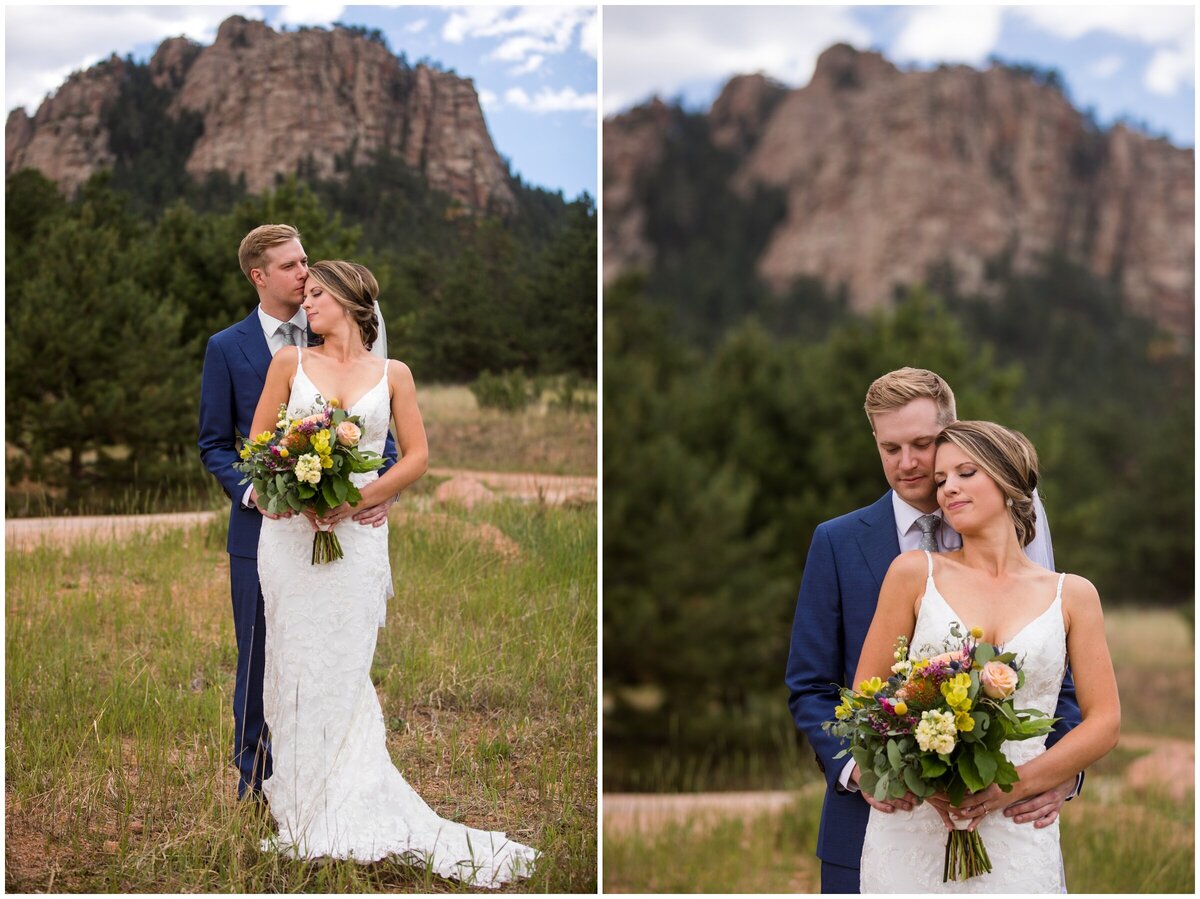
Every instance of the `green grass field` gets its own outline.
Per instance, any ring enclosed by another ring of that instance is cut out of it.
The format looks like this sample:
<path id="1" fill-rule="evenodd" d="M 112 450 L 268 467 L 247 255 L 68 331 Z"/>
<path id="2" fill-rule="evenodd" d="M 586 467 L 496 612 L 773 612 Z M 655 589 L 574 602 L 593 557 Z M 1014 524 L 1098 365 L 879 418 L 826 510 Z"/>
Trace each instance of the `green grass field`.
<path id="1" fill-rule="evenodd" d="M 257 851 L 267 825 L 236 804 L 236 775 L 229 761 L 235 652 L 222 526 L 119 543 L 97 542 L 8 554 L 6 570 L 6 890 L 20 892 L 440 892 L 464 889 L 400 864 L 294 863 Z M 520 892 L 593 892 L 596 886 L 596 508 L 565 510 L 507 502 L 476 511 L 406 515 L 390 534 L 395 591 L 375 657 L 374 676 L 388 726 L 391 757 L 411 784 L 444 817 L 506 832 L 545 853 L 535 877 L 505 889 Z"/>
<path id="2" fill-rule="evenodd" d="M 1177 612 L 1129 608 L 1108 612 L 1107 631 L 1121 693 L 1123 719 L 1121 745 L 1089 770 L 1084 792 L 1064 807 L 1061 831 L 1068 889 L 1073 893 L 1194 893 L 1194 789 L 1172 797 L 1163 789 L 1132 784 L 1129 767 L 1154 749 L 1169 746 L 1190 750 L 1194 732 L 1194 654 L 1190 627 Z M 819 866 L 815 854 L 823 788 L 809 757 L 808 783 L 796 790 L 796 801 L 788 811 L 714 820 L 694 820 L 638 829 L 606 827 L 604 842 L 604 892 L 695 893 L 819 892 Z M 786 789 L 795 784 L 759 783 L 761 789 Z M 758 768 L 771 771 L 778 766 L 765 759 Z"/>

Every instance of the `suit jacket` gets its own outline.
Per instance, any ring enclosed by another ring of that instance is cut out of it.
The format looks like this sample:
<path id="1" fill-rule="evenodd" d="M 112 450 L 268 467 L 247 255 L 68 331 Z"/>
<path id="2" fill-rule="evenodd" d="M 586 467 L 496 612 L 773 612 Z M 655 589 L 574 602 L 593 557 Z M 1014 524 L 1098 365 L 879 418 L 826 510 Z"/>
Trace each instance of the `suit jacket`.
<path id="1" fill-rule="evenodd" d="M 240 502 L 247 486 L 240 483 L 244 475 L 232 467 L 238 460 L 237 438 L 248 436 L 272 358 L 256 308 L 242 321 L 212 336 L 208 343 L 203 366 L 198 443 L 204 465 L 216 478 L 232 501 L 226 550 L 233 556 L 256 558 L 262 515 L 255 509 L 245 509 Z M 381 474 L 397 460 L 396 445 L 389 431 L 384 451 L 385 461 Z"/>
<path id="2" fill-rule="evenodd" d="M 847 744 L 823 731 L 820 724 L 831 719 L 839 700 L 838 685 L 849 685 L 857 668 L 859 655 L 873 617 L 884 577 L 899 549 L 891 490 L 872 505 L 819 525 L 813 535 L 797 601 L 786 678 L 790 693 L 789 703 L 795 722 L 811 744 L 827 783 L 817 850 L 822 861 L 858 869 L 869 810 L 866 800 L 854 793 L 842 791 L 837 781 L 850 756 L 833 759 Z M 1046 741 L 1050 746 L 1081 721 L 1069 670 L 1055 715 L 1062 719 Z"/>

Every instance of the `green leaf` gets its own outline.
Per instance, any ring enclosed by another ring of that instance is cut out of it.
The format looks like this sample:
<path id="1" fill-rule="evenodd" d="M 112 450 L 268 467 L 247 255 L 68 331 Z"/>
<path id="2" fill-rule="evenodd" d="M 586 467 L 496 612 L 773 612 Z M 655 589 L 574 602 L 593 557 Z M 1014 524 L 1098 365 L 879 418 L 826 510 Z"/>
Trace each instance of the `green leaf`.
<path id="1" fill-rule="evenodd" d="M 339 504 L 346 502 L 348 491 L 347 489 L 348 485 L 346 481 L 339 478 L 333 478 L 332 485 Z"/>
<path id="2" fill-rule="evenodd" d="M 275 485 L 277 492 L 281 494 L 285 492 L 287 488 L 286 479 L 282 473 L 277 473 L 275 476 Z"/>
<path id="3" fill-rule="evenodd" d="M 872 766 L 872 753 L 865 747 L 859 745 L 851 746 L 850 752 L 856 763 L 861 771 L 868 771 Z"/>
<path id="4" fill-rule="evenodd" d="M 322 497 L 329 508 L 333 508 L 340 504 L 340 500 L 338 499 L 334 488 L 331 479 L 325 478 L 321 479 L 320 486 Z"/>
<path id="5" fill-rule="evenodd" d="M 998 766 L 994 755 L 983 745 L 977 743 L 974 747 L 973 755 L 975 766 L 981 780 L 986 786 L 994 782 Z"/>
<path id="6" fill-rule="evenodd" d="M 905 783 L 908 789 L 921 798 L 929 797 L 934 792 L 934 788 L 923 780 L 917 770 L 911 766 L 906 766 L 903 773 Z"/>
<path id="7" fill-rule="evenodd" d="M 860 765 L 859 782 L 859 788 L 865 794 L 876 795 L 877 786 L 880 778 L 872 771 L 868 769 L 864 769 Z"/>
<path id="8" fill-rule="evenodd" d="M 959 757 L 956 766 L 958 773 L 962 778 L 967 788 L 974 792 L 978 792 L 986 787 L 976 766 L 972 754 L 962 753 Z"/>
<path id="9" fill-rule="evenodd" d="M 873 792 L 874 798 L 879 801 L 883 801 L 887 799 L 890 789 L 890 774 L 883 774 L 879 779 Z"/>
<path id="10" fill-rule="evenodd" d="M 976 666 L 981 668 L 995 658 L 995 649 L 989 644 L 985 643 L 981 643 L 977 645 L 974 656 Z"/>
<path id="11" fill-rule="evenodd" d="M 897 741 L 889 739 L 887 743 L 886 748 L 889 763 L 893 770 L 898 771 L 904 767 L 904 761 L 899 747 Z"/>
<path id="12" fill-rule="evenodd" d="M 935 756 L 922 755 L 920 759 L 922 774 L 925 778 L 932 779 L 939 777 L 948 770 L 948 765 Z"/>
<path id="13" fill-rule="evenodd" d="M 287 503 L 293 511 L 299 512 L 303 510 L 303 505 L 297 492 L 295 489 L 287 491 L 284 495 Z"/>

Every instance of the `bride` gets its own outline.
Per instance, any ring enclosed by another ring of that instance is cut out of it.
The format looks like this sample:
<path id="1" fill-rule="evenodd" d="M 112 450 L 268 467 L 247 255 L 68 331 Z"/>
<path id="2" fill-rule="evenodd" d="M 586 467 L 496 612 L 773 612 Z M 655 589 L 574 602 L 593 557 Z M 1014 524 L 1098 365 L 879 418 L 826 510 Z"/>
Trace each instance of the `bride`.
<path id="1" fill-rule="evenodd" d="M 493 887 L 531 872 L 538 852 L 508 839 L 503 833 L 478 830 L 440 818 L 406 782 L 389 759 L 381 707 L 369 673 L 391 583 L 387 526 L 373 527 L 346 520 L 355 510 L 345 503 L 318 520 L 311 516 L 265 516 L 258 552 L 266 625 L 265 715 L 272 735 L 273 773 L 262 786 L 279 831 L 266 847 L 302 860 L 326 857 L 371 862 L 391 855 L 475 886 Z M 303 303 L 310 329 L 325 340 L 322 346 L 277 352 L 271 364 L 250 433 L 274 430 L 280 404 L 287 404 L 289 417 L 302 417 L 332 398 L 364 421 L 359 446 L 381 454 L 390 421 L 394 421 L 402 458 L 383 475 L 374 472 L 352 475 L 366 509 L 416 482 L 427 468 L 427 442 L 410 369 L 399 361 L 378 359 L 369 352 L 378 335 L 374 302 L 379 286 L 367 268 L 347 261 L 324 261 L 309 267 Z M 313 527 L 335 525 L 345 557 L 329 564 L 310 564 Z"/>
<path id="2" fill-rule="evenodd" d="M 1078 576 L 1052 573 L 1031 562 L 1021 550 L 1033 537 L 1032 493 L 1037 484 L 1037 456 L 1025 436 L 993 423 L 958 421 L 939 433 L 934 475 L 938 502 L 947 520 L 964 538 L 961 550 L 935 554 L 916 550 L 898 556 L 888 571 L 853 682 L 890 675 L 895 639 L 906 634 L 916 659 L 938 653 L 953 621 L 983 629 L 983 640 L 1019 653 L 1026 679 L 1013 704 L 1018 708 L 1035 707 L 1053 716 L 1069 658 L 1083 721 L 1047 750 L 1044 737 L 1004 744 L 1003 750 L 1021 776 L 1009 794 L 994 786 L 965 798 L 960 808 L 951 807 L 945 797 L 937 797 L 909 812 L 871 810 L 861 860 L 861 892 L 1065 892 L 1058 821 L 1041 828 L 1018 823 L 1002 814 L 1004 807 L 1064 782 L 1109 752 L 1117 742 L 1120 714 L 1116 682 L 1106 641 L 1100 601 L 1093 584 Z M 946 830 L 957 820 L 980 833 L 992 862 L 993 872 L 961 881 L 942 882 Z"/>

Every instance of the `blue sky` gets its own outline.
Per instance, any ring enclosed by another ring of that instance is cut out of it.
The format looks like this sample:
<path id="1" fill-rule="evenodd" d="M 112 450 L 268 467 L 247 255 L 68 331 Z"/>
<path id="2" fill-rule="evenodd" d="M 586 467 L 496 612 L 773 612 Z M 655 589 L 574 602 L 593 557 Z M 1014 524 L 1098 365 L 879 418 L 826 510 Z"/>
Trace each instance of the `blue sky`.
<path id="1" fill-rule="evenodd" d="M 325 2 L 278 6 L 238 5 L 206 6 L 8 6 L 5 10 L 6 112 L 23 105 L 30 112 L 72 72 L 115 54 L 146 60 L 165 38 L 183 34 L 206 45 L 212 42 L 220 22 L 232 14 L 264 20 L 275 28 L 326 25 L 336 21 L 380 29 L 394 53 L 404 52 L 411 64 L 426 58 L 474 80 L 495 146 L 524 181 L 574 198 L 582 192 L 597 194 L 597 59 L 599 23 L 594 6 L 554 6 L 504 7 L 341 6 Z"/>
<path id="2" fill-rule="evenodd" d="M 1072 102 L 1080 109 L 1092 109 L 1102 126 L 1123 119 L 1146 123 L 1152 135 L 1165 134 L 1178 146 L 1195 146 L 1195 12 L 1193 6 L 984 6 L 964 4 L 940 7 L 872 6 L 771 6 L 767 7 L 675 6 L 606 6 L 604 10 L 604 115 L 612 115 L 655 96 L 680 99 L 691 108 L 705 109 L 731 75 L 762 71 L 795 88 L 807 85 L 820 52 L 838 41 L 878 51 L 901 67 L 930 67 L 942 62 L 986 66 L 989 55 L 1060 71 Z"/>

